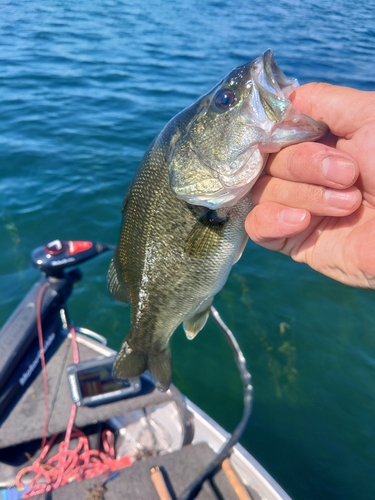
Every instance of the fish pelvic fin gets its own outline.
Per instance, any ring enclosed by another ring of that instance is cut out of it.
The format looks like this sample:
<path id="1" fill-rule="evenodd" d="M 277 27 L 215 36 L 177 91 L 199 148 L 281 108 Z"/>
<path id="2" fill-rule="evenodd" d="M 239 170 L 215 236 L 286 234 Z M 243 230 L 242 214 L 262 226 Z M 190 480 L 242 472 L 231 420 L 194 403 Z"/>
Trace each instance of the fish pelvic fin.
<path id="1" fill-rule="evenodd" d="M 205 325 L 207 321 L 212 303 L 213 298 L 211 297 L 205 301 L 195 313 L 186 319 L 183 324 L 183 327 L 187 338 L 190 340 L 194 339 L 199 332 Z"/>
<path id="2" fill-rule="evenodd" d="M 185 252 L 192 257 L 199 257 L 201 258 L 210 255 L 212 255 L 220 244 L 225 226 L 228 219 L 225 217 L 219 217 L 215 210 L 209 210 L 199 218 L 188 236 L 185 246 Z"/>
<path id="3" fill-rule="evenodd" d="M 248 240 L 248 237 L 246 233 L 243 239 L 235 257 L 234 260 L 233 264 L 237 263 L 240 259 L 245 248 Z"/>
<path id="4" fill-rule="evenodd" d="M 171 382 L 172 372 L 171 357 L 169 347 L 162 351 L 154 353 L 145 353 L 133 350 L 126 340 L 116 358 L 113 369 L 113 375 L 114 379 L 124 379 L 138 377 L 148 369 L 155 378 L 157 388 L 162 391 L 166 391 L 169 387 Z"/>
<path id="5" fill-rule="evenodd" d="M 116 265 L 117 255 L 115 254 L 110 263 L 108 274 L 108 288 L 112 296 L 116 299 L 127 304 L 131 302 L 129 293 L 125 283 L 123 279 L 119 277 L 119 273 Z"/>

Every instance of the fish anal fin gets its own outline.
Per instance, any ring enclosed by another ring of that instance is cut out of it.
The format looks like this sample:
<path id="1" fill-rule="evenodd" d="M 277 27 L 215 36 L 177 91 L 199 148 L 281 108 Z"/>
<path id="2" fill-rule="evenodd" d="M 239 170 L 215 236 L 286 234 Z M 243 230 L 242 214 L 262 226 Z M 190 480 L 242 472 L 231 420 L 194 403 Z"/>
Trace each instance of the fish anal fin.
<path id="1" fill-rule="evenodd" d="M 155 378 L 157 388 L 162 391 L 166 391 L 169 387 L 171 382 L 172 373 L 171 358 L 169 347 L 162 351 L 146 353 L 141 352 L 132 349 L 126 339 L 119 353 L 116 358 L 113 369 L 113 375 L 114 379 L 124 379 L 138 377 L 148 369 Z"/>
<path id="2" fill-rule="evenodd" d="M 185 252 L 192 257 L 199 257 L 201 258 L 210 255 L 215 252 L 222 239 L 223 232 L 228 218 L 226 217 L 221 217 L 213 210 L 208 210 L 199 218 L 188 236 L 185 246 Z"/>
<path id="3" fill-rule="evenodd" d="M 108 274 L 108 287 L 111 294 L 114 298 L 127 304 L 131 302 L 130 295 L 128 291 L 125 283 L 123 279 L 119 278 L 119 273 L 117 269 L 116 262 L 116 253 L 110 263 Z"/>
<path id="4" fill-rule="evenodd" d="M 211 298 L 207 299 L 195 313 L 186 319 L 183 324 L 183 327 L 187 338 L 190 340 L 194 339 L 201 329 L 202 330 L 206 323 L 209 315 L 211 306 L 212 304 L 213 298 L 209 297 Z"/>

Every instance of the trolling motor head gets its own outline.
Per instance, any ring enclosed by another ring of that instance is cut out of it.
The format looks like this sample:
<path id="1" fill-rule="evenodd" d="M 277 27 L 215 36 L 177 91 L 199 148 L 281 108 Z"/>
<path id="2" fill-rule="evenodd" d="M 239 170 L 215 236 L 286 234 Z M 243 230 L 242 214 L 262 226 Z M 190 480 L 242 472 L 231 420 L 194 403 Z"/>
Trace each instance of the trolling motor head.
<path id="1" fill-rule="evenodd" d="M 113 250 L 114 246 L 88 241 L 64 241 L 56 239 L 43 246 L 39 247 L 32 251 L 31 256 L 31 264 L 36 268 L 44 272 L 47 276 L 54 277 L 59 277 L 63 274 L 65 267 L 75 266 L 108 250 Z"/>

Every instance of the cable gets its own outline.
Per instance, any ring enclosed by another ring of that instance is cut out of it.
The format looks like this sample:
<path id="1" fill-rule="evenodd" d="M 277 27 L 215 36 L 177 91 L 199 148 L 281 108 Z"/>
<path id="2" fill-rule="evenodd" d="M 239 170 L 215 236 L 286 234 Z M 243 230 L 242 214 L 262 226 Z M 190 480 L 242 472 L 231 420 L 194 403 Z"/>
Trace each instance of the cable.
<path id="1" fill-rule="evenodd" d="M 42 370 L 42 374 L 44 390 L 45 407 L 44 418 L 44 426 L 42 442 L 41 449 L 43 449 L 46 443 L 48 427 L 49 420 L 48 416 L 49 410 L 49 400 L 48 383 L 46 367 L 45 354 L 42 328 L 41 307 L 42 300 L 45 290 L 50 286 L 48 281 L 42 285 L 40 289 L 37 297 L 36 312 L 37 326 L 39 346 L 40 358 Z"/>
<path id="2" fill-rule="evenodd" d="M 197 496 L 205 480 L 213 475 L 220 466 L 224 459 L 230 455 L 230 451 L 240 438 L 246 426 L 252 410 L 252 401 L 253 389 L 251 381 L 251 375 L 248 370 L 246 364 L 246 360 L 233 334 L 224 322 L 215 308 L 212 305 L 210 312 L 214 320 L 223 332 L 228 340 L 234 354 L 235 360 L 238 367 L 243 385 L 243 392 L 244 406 L 242 418 L 230 437 L 226 443 L 213 460 L 209 464 L 206 468 L 183 492 L 178 498 L 178 500 L 192 500 Z"/>

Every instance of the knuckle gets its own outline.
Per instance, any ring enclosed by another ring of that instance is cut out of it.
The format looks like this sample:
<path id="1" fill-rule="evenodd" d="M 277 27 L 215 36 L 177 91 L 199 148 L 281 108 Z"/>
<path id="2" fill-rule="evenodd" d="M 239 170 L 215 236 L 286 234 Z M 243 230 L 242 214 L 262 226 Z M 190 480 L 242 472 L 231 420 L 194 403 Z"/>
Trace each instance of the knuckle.
<path id="1" fill-rule="evenodd" d="M 303 145 L 297 145 L 291 150 L 287 158 L 287 169 L 292 179 L 299 180 L 301 179 L 301 173 L 304 172 L 304 165 L 306 161 L 306 157 L 308 154 L 308 149 L 307 145 L 301 146 Z"/>
<path id="2" fill-rule="evenodd" d="M 328 147 L 319 143 L 303 143 L 294 147 L 290 152 L 287 158 L 287 168 L 290 176 L 294 181 L 313 182 L 319 182 L 322 180 L 321 169 L 321 164 L 323 159 L 328 156 L 330 151 Z"/>
<path id="3" fill-rule="evenodd" d="M 321 205 L 324 199 L 324 195 L 326 190 L 325 187 L 306 184 L 301 184 L 300 187 L 299 197 L 302 203 L 307 204 L 312 207 L 317 205 Z"/>

